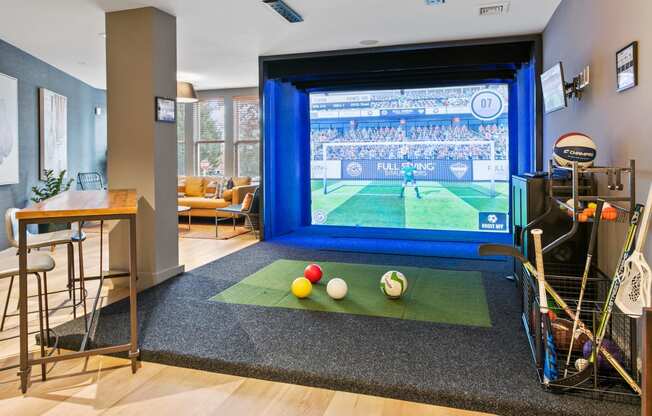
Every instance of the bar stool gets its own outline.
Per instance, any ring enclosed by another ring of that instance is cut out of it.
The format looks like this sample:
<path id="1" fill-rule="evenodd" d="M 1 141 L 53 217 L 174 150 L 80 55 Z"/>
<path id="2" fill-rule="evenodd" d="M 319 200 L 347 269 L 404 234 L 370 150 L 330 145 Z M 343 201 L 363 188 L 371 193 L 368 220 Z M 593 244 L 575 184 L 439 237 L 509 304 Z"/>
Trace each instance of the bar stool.
<path id="1" fill-rule="evenodd" d="M 76 318 L 76 308 L 78 304 L 75 293 L 75 264 L 73 243 L 77 242 L 79 251 L 79 268 L 83 269 L 82 243 L 85 239 L 85 235 L 80 231 L 72 229 L 67 229 L 48 233 L 38 234 L 32 234 L 27 231 L 27 247 L 28 251 L 47 247 L 51 248 L 60 245 L 66 245 L 67 249 L 67 253 L 68 281 L 67 285 L 69 296 L 72 300 L 73 304 L 73 317 Z M 16 216 L 17 208 L 9 208 L 5 214 L 5 225 L 7 238 L 10 245 L 18 249 L 19 245 L 18 240 L 18 223 Z M 85 317 L 86 313 L 85 290 L 83 279 L 80 279 L 80 303 L 83 303 Z"/>
<path id="2" fill-rule="evenodd" d="M 55 261 L 50 255 L 42 253 L 31 253 L 27 255 L 27 272 L 28 276 L 35 276 L 37 283 L 37 295 L 27 296 L 30 297 L 38 297 L 38 311 L 27 312 L 29 313 L 39 313 L 39 330 L 29 334 L 39 333 L 40 337 L 40 344 L 41 356 L 45 357 L 45 348 L 46 342 L 49 346 L 50 335 L 49 320 L 46 318 L 46 326 L 44 330 L 44 311 L 47 317 L 48 306 L 47 305 L 47 288 L 44 283 L 47 278 L 47 273 L 55 268 Z M 11 278 L 5 304 L 0 327 L 0 332 L 4 328 L 4 324 L 7 317 L 19 316 L 19 313 L 11 314 L 7 314 L 14 278 L 19 275 L 19 259 L 17 257 L 0 260 L 0 279 L 7 278 Z M 42 370 L 42 380 L 46 379 L 46 368 L 45 363 L 41 364 Z M 4 341 L 16 338 L 20 335 L 0 339 L 0 341 Z M 18 364 L 0 369 L 0 371 L 12 368 L 18 367 Z M 45 335 L 46 331 L 48 335 L 46 339 Z"/>

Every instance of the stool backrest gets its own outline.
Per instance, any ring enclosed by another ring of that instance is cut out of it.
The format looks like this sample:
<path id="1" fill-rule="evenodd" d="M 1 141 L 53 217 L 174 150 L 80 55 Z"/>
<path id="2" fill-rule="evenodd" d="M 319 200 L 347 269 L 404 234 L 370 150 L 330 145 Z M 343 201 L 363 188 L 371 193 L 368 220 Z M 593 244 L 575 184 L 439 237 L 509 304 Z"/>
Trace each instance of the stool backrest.
<path id="1" fill-rule="evenodd" d="M 18 221 L 16 218 L 16 212 L 20 210 L 16 208 L 9 208 L 5 214 L 5 226 L 7 238 L 11 246 L 18 248 L 19 246 L 19 236 Z M 28 229 L 27 231 L 27 236 L 31 235 Z"/>
<path id="2" fill-rule="evenodd" d="M 15 208 L 8 208 L 5 214 L 5 223 L 6 235 L 10 245 L 14 247 L 18 247 L 18 222 L 16 218 L 16 212 L 19 210 Z"/>
<path id="3" fill-rule="evenodd" d="M 259 188 L 256 188 L 253 194 L 253 196 L 252 201 L 248 210 L 243 210 L 243 212 L 245 212 L 249 214 L 258 214 L 259 210 L 259 202 L 260 204 L 259 197 Z"/>
<path id="4" fill-rule="evenodd" d="M 85 172 L 87 173 L 80 172 L 77 176 L 79 186 L 81 190 L 100 190 L 104 189 L 104 186 L 101 174 L 97 172 Z"/>

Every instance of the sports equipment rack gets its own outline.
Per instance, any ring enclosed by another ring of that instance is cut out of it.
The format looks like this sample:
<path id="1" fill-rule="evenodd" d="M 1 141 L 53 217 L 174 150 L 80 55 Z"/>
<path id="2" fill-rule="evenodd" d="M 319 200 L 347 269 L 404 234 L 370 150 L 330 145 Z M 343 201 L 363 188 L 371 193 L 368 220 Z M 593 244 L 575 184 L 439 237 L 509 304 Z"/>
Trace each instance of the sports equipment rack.
<path id="1" fill-rule="evenodd" d="M 545 341 L 541 332 L 540 307 L 536 276 L 524 265 L 518 283 L 521 290 L 522 319 L 542 384 L 546 388 L 556 392 L 572 393 L 597 399 L 605 399 L 638 403 L 641 391 L 639 371 L 644 370 L 638 359 L 636 321 L 616 309 L 606 324 L 606 335 L 619 349 L 619 372 L 609 367 L 599 367 L 597 363 L 589 364 L 595 366 L 591 379 L 580 385 L 566 386 L 555 385 L 554 380 L 544 384 L 543 372 Z M 553 237 L 543 249 L 545 254 L 574 238 L 580 229 L 587 226 L 593 227 L 593 218 L 580 220 L 581 205 L 591 202 L 607 202 L 618 211 L 618 222 L 629 222 L 634 212 L 635 202 L 635 163 L 632 159 L 627 167 L 595 167 L 581 168 L 575 163 L 568 167 L 555 166 L 550 160 L 548 173 L 545 180 L 546 194 L 546 206 L 543 213 L 523 227 L 520 238 L 522 250 L 527 251 L 527 234 L 558 208 L 568 212 L 570 228 Z M 568 310 L 578 317 L 589 332 L 595 334 L 600 326 L 601 314 L 612 280 L 594 264 L 591 264 L 585 284 L 584 303 L 577 305 L 584 272 L 583 267 L 550 261 L 548 256 L 545 266 L 547 272 L 546 279 L 556 296 L 549 306 L 558 317 L 569 320 Z M 618 194 L 602 195 L 597 192 L 595 177 L 599 175 L 607 175 L 609 191 L 618 191 Z M 582 348 L 577 344 L 571 352 L 571 367 L 576 359 L 582 356 Z M 561 356 L 567 357 L 570 341 L 556 346 Z M 565 360 L 558 361 L 563 376 Z M 627 176 L 626 184 L 623 183 L 623 176 Z M 569 374 L 578 371 L 571 368 Z M 528 253 L 524 252 L 524 258 L 528 258 Z M 572 328 L 567 331 L 571 337 Z M 555 338 L 561 337 L 557 332 Z"/>

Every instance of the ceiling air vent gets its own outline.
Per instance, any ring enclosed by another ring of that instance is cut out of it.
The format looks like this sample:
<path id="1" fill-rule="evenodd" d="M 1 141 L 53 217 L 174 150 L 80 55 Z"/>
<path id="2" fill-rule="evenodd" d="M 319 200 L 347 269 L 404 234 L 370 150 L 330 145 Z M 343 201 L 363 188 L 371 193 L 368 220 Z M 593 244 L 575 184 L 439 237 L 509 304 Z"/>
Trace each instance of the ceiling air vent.
<path id="1" fill-rule="evenodd" d="M 283 1 L 281 0 L 263 0 L 263 3 L 267 4 L 270 7 L 290 23 L 296 23 L 304 21 L 301 15 L 300 15 Z"/>
<path id="2" fill-rule="evenodd" d="M 497 16 L 502 15 L 507 13 L 509 9 L 509 2 L 499 2 L 501 3 L 496 3 L 479 6 L 479 16 Z"/>
<path id="3" fill-rule="evenodd" d="M 425 0 L 427 6 L 428 5 L 441 5 L 446 3 L 446 0 Z"/>

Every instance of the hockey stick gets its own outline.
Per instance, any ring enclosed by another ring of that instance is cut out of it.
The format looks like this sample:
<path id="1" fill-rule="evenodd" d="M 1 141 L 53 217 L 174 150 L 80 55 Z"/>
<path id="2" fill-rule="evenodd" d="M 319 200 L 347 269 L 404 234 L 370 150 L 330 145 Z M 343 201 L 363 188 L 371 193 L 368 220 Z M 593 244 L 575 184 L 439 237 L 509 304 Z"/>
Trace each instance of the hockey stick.
<path id="1" fill-rule="evenodd" d="M 542 245 L 541 238 L 542 230 L 538 229 L 531 230 L 534 240 L 536 263 L 538 287 L 539 287 L 539 306 L 544 329 L 545 349 L 545 354 L 543 370 L 544 380 L 544 384 L 548 384 L 552 381 L 558 378 L 558 374 L 556 360 L 556 351 L 553 338 L 550 319 L 545 286 L 545 276 Z"/>
<path id="2" fill-rule="evenodd" d="M 565 365 L 564 374 L 564 378 L 568 376 L 568 368 L 570 364 L 575 338 L 575 334 L 577 329 L 577 325 L 581 311 L 582 304 L 588 279 L 588 275 L 591 267 L 592 259 L 597 237 L 597 232 L 599 227 L 604 201 L 598 200 L 595 213 L 593 226 L 592 227 L 590 239 L 585 266 L 583 272 L 579 296 L 575 314 L 576 316 L 573 322 L 570 344 Z"/>
<path id="3" fill-rule="evenodd" d="M 479 256 L 508 256 L 513 257 L 520 261 L 529 274 L 536 278 L 537 273 L 533 265 L 523 255 L 519 250 L 512 246 L 497 244 L 484 244 L 479 247 Z M 631 376 L 613 356 L 608 350 L 600 350 L 599 354 L 603 356 L 607 361 L 621 376 L 638 395 L 642 394 L 641 388 Z M 548 386 L 551 388 L 560 388 L 563 390 L 583 383 L 587 378 L 580 372 L 566 378 L 557 380 Z M 557 292 L 545 281 L 545 286 L 547 293 L 551 296 L 558 306 L 562 308 L 571 320 L 575 320 L 576 315 Z M 592 341 L 594 340 L 593 334 L 578 317 L 578 329 Z M 587 366 L 592 368 L 594 366 Z"/>
<path id="4" fill-rule="evenodd" d="M 622 312 L 636 319 L 641 316 L 645 307 L 649 305 L 650 300 L 650 288 L 652 276 L 652 272 L 642 252 L 645 243 L 647 239 L 650 220 L 650 214 L 652 210 L 652 185 L 649 192 L 645 208 L 636 239 L 636 245 L 634 250 L 624 263 L 623 268 L 623 277 L 620 289 L 615 298 L 615 303 Z"/>

